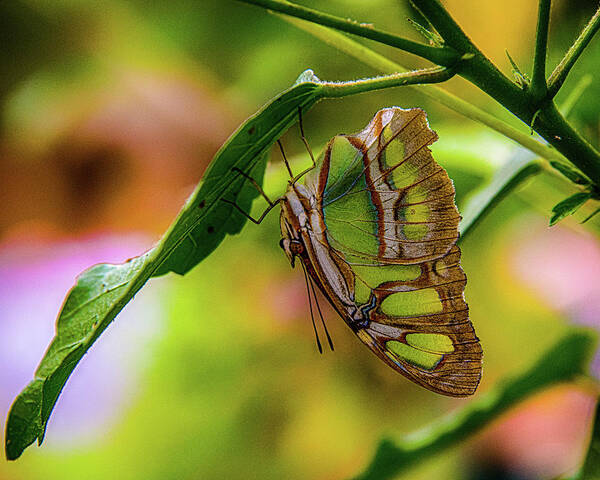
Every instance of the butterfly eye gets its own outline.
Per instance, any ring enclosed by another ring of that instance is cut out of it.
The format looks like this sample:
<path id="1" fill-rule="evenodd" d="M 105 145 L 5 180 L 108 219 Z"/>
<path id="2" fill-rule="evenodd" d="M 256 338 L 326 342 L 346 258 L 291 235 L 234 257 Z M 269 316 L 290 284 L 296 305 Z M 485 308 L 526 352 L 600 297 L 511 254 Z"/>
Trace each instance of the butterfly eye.
<path id="1" fill-rule="evenodd" d="M 292 240 L 290 243 L 290 248 L 291 252 L 295 255 L 301 255 L 304 251 L 304 246 L 301 242 L 296 240 Z"/>

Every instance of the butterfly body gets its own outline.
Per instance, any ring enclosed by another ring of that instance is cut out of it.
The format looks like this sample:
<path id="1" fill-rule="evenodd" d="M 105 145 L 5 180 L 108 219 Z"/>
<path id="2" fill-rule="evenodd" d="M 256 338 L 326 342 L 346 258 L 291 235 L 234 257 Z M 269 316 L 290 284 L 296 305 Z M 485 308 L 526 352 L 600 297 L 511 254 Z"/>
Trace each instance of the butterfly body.
<path id="1" fill-rule="evenodd" d="M 291 182 L 281 202 L 281 245 L 293 265 L 296 257 L 300 258 L 312 279 L 352 330 L 383 361 L 415 382 L 438 393 L 454 396 L 471 395 L 475 390 L 480 380 L 482 350 L 468 317 L 468 308 L 463 295 L 466 278 L 459 264 L 460 251 L 457 245 L 459 215 L 454 203 L 454 188 L 444 169 L 435 162 L 427 146 L 438 138 L 429 127 L 423 110 L 394 108 L 380 110 L 364 130 L 354 135 L 338 135 L 331 140 L 302 185 Z"/>

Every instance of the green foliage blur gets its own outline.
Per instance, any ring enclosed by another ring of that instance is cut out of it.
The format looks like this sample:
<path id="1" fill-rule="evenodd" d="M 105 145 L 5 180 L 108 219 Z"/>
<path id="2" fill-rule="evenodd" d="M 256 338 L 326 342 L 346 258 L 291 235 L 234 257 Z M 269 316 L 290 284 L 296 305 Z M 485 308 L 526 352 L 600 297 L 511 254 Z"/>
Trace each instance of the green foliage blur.
<path id="1" fill-rule="evenodd" d="M 0 378 L 0 418 L 5 419 L 9 403 L 29 379 L 52 334 L 51 327 L 67 288 L 56 289 L 50 308 L 36 308 L 36 295 L 53 288 L 52 273 L 61 272 L 61 263 L 48 264 L 57 251 L 67 252 L 63 259 L 86 247 L 95 261 L 121 261 L 151 247 L 171 221 L 218 148 L 237 125 L 309 67 L 325 80 L 350 80 L 375 73 L 266 12 L 228 0 L 153 2 L 145 1 L 23 0 L 0 3 L 0 29 L 5 39 L 0 54 L 0 200 L 0 261 L 2 275 L 24 276 L 22 293 L 18 282 L 0 288 L 0 302 L 11 307 L 0 318 L 0 359 L 9 366 Z M 302 273 L 291 268 L 279 248 L 279 215 L 273 211 L 259 227 L 249 223 L 240 235 L 227 238 L 214 254 L 183 278 L 172 275 L 152 281 L 152 290 L 137 297 L 135 329 L 120 325 L 130 317 L 117 317 L 107 357 L 113 361 L 95 370 L 77 368 L 63 395 L 76 380 L 84 383 L 80 398 L 60 399 L 42 448 L 31 447 L 15 464 L 0 463 L 0 479 L 108 478 L 143 479 L 349 478 L 363 471 L 382 437 L 399 438 L 470 402 L 437 396 L 400 377 L 371 354 L 322 300 L 336 352 L 319 355 L 315 346 Z M 549 230 L 547 224 L 553 206 L 576 191 L 563 179 L 543 172 L 501 203 L 462 243 L 462 265 L 468 277 L 466 295 L 474 325 L 484 349 L 484 373 L 480 393 L 525 369 L 574 324 L 598 327 L 600 250 L 597 218 L 583 226 L 577 223 L 591 213 L 587 207 Z M 415 467 L 402 478 L 555 478 L 576 469 L 584 454 L 595 396 L 579 384 L 564 385 L 536 396 L 466 443 Z M 506 162 L 524 152 L 503 137 L 430 101 L 413 90 L 396 89 L 318 104 L 304 119 L 306 135 L 317 152 L 333 134 L 358 132 L 381 107 L 423 107 L 440 139 L 431 149 L 454 181 L 459 208 Z M 511 70 L 505 48 L 524 72 L 531 68 L 537 1 L 484 2 L 451 0 L 444 3 L 466 31 L 505 73 Z M 405 17 L 419 18 L 406 2 L 391 0 L 314 0 L 305 4 L 420 39 Z M 553 4 L 549 65 L 555 65 L 595 8 L 589 1 L 564 1 Z M 594 80 L 574 109 L 571 118 L 592 143 L 599 145 L 600 83 Z M 519 126 L 491 100 L 458 78 L 443 87 Z M 596 39 L 583 56 L 558 100 L 566 97 L 578 78 L 600 62 L 600 44 Z M 281 140 L 297 172 L 308 162 L 298 131 L 293 127 Z M 265 188 L 275 198 L 286 185 L 280 153 L 274 148 Z M 135 249 L 93 250 L 105 238 L 126 238 L 136 234 Z M 419 66 L 421 62 L 377 46 L 373 48 L 405 64 Z M 106 389 L 101 412 L 91 393 L 98 382 Z M 22 317 L 26 302 L 33 302 L 33 318 Z M 44 275 L 38 291 L 30 288 L 34 275 Z M 252 211 L 259 215 L 265 205 L 257 200 Z M 99 251 L 116 257 L 97 259 Z"/>

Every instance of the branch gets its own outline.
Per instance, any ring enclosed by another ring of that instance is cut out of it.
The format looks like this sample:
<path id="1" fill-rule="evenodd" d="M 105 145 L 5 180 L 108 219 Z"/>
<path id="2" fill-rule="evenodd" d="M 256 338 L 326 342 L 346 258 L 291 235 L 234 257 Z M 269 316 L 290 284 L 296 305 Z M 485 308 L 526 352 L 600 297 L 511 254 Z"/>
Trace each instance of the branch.
<path id="1" fill-rule="evenodd" d="M 560 115 L 552 102 L 547 102 L 542 106 L 531 101 L 531 96 L 502 74 L 475 46 L 462 31 L 438 0 L 413 0 L 413 2 L 442 36 L 446 42 L 464 57 L 466 53 L 472 53 L 473 57 L 460 63 L 457 67 L 457 73 L 484 91 L 529 126 L 535 118 L 534 130 L 566 157 L 592 180 L 593 184 L 600 185 L 600 153 L 575 129 Z M 572 65 L 600 26 L 600 8 L 565 57 L 564 61 L 557 68 L 558 72 L 552 84 L 552 92 L 557 91 Z M 542 4 L 542 17 L 544 9 Z"/>
<path id="2" fill-rule="evenodd" d="M 542 106 L 531 101 L 531 95 L 514 82 L 501 73 L 496 67 L 468 38 L 438 0 L 413 0 L 414 4 L 425 16 L 439 33 L 444 37 L 444 41 L 452 47 L 453 54 L 458 53 L 460 60 L 451 66 L 453 71 L 478 87 L 529 126 L 536 120 L 533 129 L 584 173 L 596 185 L 600 185 L 600 153 L 582 137 L 580 133 L 561 116 L 552 102 L 547 102 Z M 293 4 L 279 0 L 238 0 L 248 3 L 277 6 L 279 11 L 290 14 L 290 8 L 297 8 Z M 312 22 L 314 14 L 319 19 L 320 13 L 304 9 L 312 14 L 300 16 Z M 328 16 L 322 18 L 332 18 L 343 24 L 347 21 Z M 446 51 L 435 47 L 427 47 L 438 52 Z M 324 26 L 331 23 L 320 21 Z"/>
<path id="3" fill-rule="evenodd" d="M 375 29 L 370 24 L 362 24 L 351 20 L 345 19 L 291 3 L 284 0 L 237 0 L 237 1 L 262 7 L 274 11 L 329 27 L 388 45 L 418 56 L 439 65 L 446 66 L 451 66 L 457 62 L 460 57 L 455 50 L 447 46 L 439 47 L 434 47 L 409 40 L 390 33 Z"/>
<path id="4" fill-rule="evenodd" d="M 421 84 L 440 83 L 449 79 L 455 74 L 452 70 L 445 67 L 434 67 L 432 68 L 398 73 L 376 77 L 344 82 L 321 82 L 325 97 L 335 98 L 392 87 Z"/>
<path id="5" fill-rule="evenodd" d="M 539 0 L 538 18 L 536 40 L 532 78 L 530 90 L 534 103 L 538 103 L 544 99 L 547 93 L 546 76 L 546 65 L 547 47 L 548 31 L 550 16 L 551 0 Z"/>
<path id="6" fill-rule="evenodd" d="M 567 161 L 557 150 L 542 143 L 529 134 L 520 131 L 498 118 L 437 86 L 431 85 L 424 86 L 412 85 L 407 88 L 418 88 L 418 91 L 456 112 L 482 124 L 494 130 L 543 158 L 563 162 Z M 394 62 L 345 35 L 330 29 L 308 22 L 286 17 L 282 17 L 291 24 L 306 31 L 320 40 L 353 57 L 365 64 L 383 73 L 406 71 L 406 68 Z"/>
<path id="7" fill-rule="evenodd" d="M 549 98 L 553 98 L 559 91 L 571 69 L 594 35 L 600 27 L 600 6 L 596 12 L 582 31 L 579 36 L 567 52 L 561 61 L 553 71 L 548 80 L 548 94 Z"/>
<path id="8" fill-rule="evenodd" d="M 433 26 L 442 37 L 446 43 L 461 53 L 474 53 L 479 52 L 477 48 L 443 6 L 438 0 L 410 0 L 415 7 Z"/>

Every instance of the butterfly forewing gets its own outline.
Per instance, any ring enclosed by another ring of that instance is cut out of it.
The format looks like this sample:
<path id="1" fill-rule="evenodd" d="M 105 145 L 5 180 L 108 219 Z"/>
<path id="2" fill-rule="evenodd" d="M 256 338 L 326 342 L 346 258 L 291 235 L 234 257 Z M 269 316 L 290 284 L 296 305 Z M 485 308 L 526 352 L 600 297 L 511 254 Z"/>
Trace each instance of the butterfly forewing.
<path id="1" fill-rule="evenodd" d="M 306 188 L 290 186 L 281 215 L 302 238 L 306 251 L 302 258 L 318 285 L 355 333 L 385 362 L 417 383 L 439 393 L 456 396 L 470 395 L 475 391 L 480 379 L 482 350 L 468 317 L 468 308 L 463 296 L 466 278 L 460 266 L 460 251 L 457 246 L 459 214 L 454 204 L 454 188 L 444 169 L 434 160 L 428 146 L 438 138 L 428 125 L 425 113 L 422 109 L 405 110 L 396 107 L 380 110 L 364 130 L 354 135 L 333 137 L 317 162 L 317 167 L 305 177 Z M 303 205 L 304 213 L 290 207 L 292 201 Z M 306 215 L 306 229 L 299 217 Z"/>

